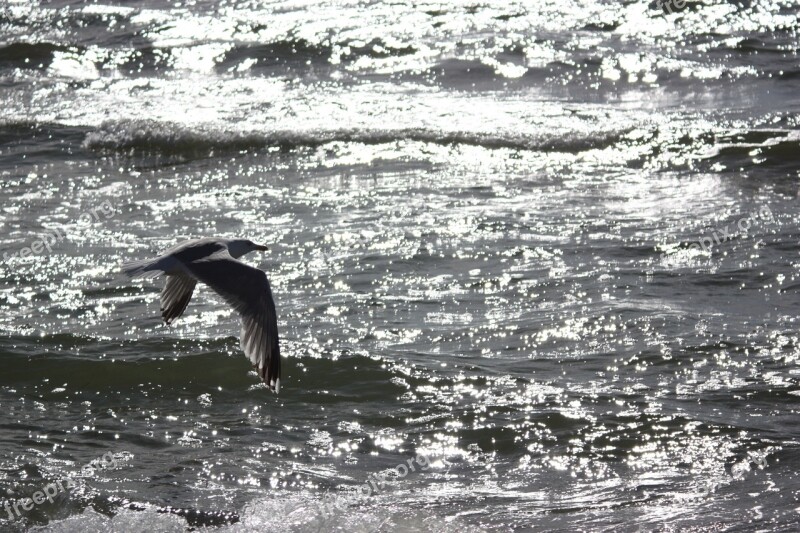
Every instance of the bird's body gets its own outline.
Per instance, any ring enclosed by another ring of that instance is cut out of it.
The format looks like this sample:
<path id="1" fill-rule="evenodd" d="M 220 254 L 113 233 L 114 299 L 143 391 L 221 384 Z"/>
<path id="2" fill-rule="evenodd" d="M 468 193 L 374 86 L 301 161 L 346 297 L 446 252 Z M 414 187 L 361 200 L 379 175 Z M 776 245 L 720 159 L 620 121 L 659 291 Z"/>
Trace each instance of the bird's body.
<path id="1" fill-rule="evenodd" d="M 238 312 L 242 320 L 241 347 L 265 383 L 275 392 L 279 391 L 281 366 L 277 325 L 277 315 L 266 273 L 237 260 L 250 251 L 268 249 L 247 240 L 239 239 L 204 238 L 184 242 L 168 250 L 155 259 L 129 263 L 122 266 L 123 273 L 131 277 L 155 277 L 163 274 L 168 278 L 161 295 L 161 310 L 163 319 L 168 325 L 183 314 L 190 300 L 197 282 L 205 283 Z"/>

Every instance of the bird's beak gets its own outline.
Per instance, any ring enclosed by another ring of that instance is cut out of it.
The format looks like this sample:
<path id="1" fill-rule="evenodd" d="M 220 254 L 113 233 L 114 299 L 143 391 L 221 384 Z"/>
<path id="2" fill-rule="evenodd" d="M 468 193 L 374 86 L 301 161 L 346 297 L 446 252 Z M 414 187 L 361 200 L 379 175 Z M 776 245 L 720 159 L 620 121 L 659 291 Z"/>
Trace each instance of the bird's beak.
<path id="1" fill-rule="evenodd" d="M 258 251 L 267 251 L 270 249 L 265 245 L 260 245 L 256 244 L 255 246 L 254 244 L 254 249 Z"/>

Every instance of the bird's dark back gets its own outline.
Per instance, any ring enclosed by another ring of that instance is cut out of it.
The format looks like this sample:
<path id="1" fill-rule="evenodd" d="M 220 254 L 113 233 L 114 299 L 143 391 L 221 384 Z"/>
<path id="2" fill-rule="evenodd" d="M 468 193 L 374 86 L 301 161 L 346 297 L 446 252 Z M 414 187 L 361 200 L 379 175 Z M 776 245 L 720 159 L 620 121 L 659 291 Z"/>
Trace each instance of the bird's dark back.
<path id="1" fill-rule="evenodd" d="M 172 255 L 176 258 L 185 263 L 190 263 L 209 256 L 226 248 L 225 244 L 218 239 L 207 238 L 209 239 L 200 239 L 184 242 L 174 247 L 166 252 L 167 255 Z"/>

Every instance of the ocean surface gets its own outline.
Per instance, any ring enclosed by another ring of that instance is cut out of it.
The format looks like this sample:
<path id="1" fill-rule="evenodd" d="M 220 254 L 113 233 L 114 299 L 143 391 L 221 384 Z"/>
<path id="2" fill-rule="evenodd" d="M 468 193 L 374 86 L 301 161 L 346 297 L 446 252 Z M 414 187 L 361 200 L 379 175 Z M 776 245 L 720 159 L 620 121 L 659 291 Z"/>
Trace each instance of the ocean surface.
<path id="1" fill-rule="evenodd" d="M 556 0 L 522 1 L 64 1 L 0 0 L 0 532 L 276 531 L 415 532 L 531 531 L 797 531 L 800 527 L 800 209 L 800 72 L 797 1 L 757 0 L 683 2 Z M 284 361 L 280 395 L 269 393 L 239 349 L 239 318 L 207 288 L 197 291 L 185 315 L 171 327 L 161 324 L 158 297 L 164 280 L 126 280 L 118 265 L 154 255 L 184 239 L 216 235 L 267 243 L 272 250 L 243 259 L 268 273 L 276 300 Z M 48 488 L 56 495 L 26 510 L 18 504 Z"/>

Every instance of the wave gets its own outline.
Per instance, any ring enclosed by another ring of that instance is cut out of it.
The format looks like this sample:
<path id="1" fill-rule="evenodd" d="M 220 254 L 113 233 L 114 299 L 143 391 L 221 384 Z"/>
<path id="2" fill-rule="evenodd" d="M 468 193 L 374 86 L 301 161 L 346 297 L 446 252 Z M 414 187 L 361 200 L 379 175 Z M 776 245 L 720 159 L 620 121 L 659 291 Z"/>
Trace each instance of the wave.
<path id="1" fill-rule="evenodd" d="M 178 339 L 167 337 L 125 341 L 104 340 L 69 334 L 33 338 L 15 334 L 0 341 L 0 355 L 8 369 L 0 377 L 0 385 L 12 385 L 21 389 L 37 386 L 43 379 L 58 383 L 69 383 L 70 392 L 90 398 L 95 392 L 140 391 L 144 383 L 170 396 L 178 390 L 199 395 L 220 386 L 227 390 L 244 390 L 254 386 L 262 394 L 259 380 L 251 370 L 251 365 L 239 350 L 237 338 L 232 336 L 202 341 Z M 357 398 L 378 401 L 390 390 L 399 394 L 404 391 L 400 386 L 387 384 L 399 374 L 393 365 L 344 350 L 338 358 L 297 356 L 283 357 L 283 375 L 295 398 L 312 400 L 320 389 L 336 390 L 339 398 Z M 57 389 L 53 391 L 43 391 L 39 398 L 43 401 L 57 401 L 63 398 L 63 391 Z M 290 354 L 292 346 L 285 346 Z"/>
<path id="2" fill-rule="evenodd" d="M 295 129 L 280 129 L 261 131 L 239 131 L 208 127 L 189 127 L 174 123 L 166 123 L 150 120 L 133 120 L 127 121 L 106 122 L 86 135 L 83 146 L 92 150 L 125 151 L 133 153 L 157 153 L 171 155 L 187 155 L 220 151 L 232 151 L 275 146 L 285 149 L 313 147 L 335 142 L 374 144 L 383 144 L 401 141 L 419 142 L 446 145 L 466 145 L 497 148 L 575 153 L 614 145 L 624 137 L 627 131 L 611 131 L 557 135 L 469 131 L 450 131 L 438 129 L 414 128 L 343 128 L 299 130 Z"/>
<path id="3" fill-rule="evenodd" d="M 793 129 L 774 130 L 770 129 L 755 129 L 719 137 L 716 142 L 701 159 L 707 165 L 716 165 L 730 171 L 738 171 L 755 166 L 762 168 L 773 168 L 787 173 L 798 169 L 797 154 L 800 147 L 800 131 Z"/>

